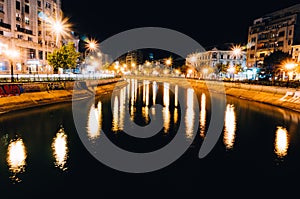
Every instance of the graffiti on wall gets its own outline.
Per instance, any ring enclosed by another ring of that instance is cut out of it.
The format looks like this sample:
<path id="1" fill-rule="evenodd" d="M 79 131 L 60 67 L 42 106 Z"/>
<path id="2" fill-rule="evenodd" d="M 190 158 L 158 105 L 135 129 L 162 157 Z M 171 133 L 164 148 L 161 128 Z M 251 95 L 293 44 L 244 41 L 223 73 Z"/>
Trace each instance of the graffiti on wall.
<path id="1" fill-rule="evenodd" d="M 17 96 L 24 92 L 24 90 L 21 85 L 15 85 L 7 84 L 5 85 L 0 85 L 0 97 L 11 96 Z"/>

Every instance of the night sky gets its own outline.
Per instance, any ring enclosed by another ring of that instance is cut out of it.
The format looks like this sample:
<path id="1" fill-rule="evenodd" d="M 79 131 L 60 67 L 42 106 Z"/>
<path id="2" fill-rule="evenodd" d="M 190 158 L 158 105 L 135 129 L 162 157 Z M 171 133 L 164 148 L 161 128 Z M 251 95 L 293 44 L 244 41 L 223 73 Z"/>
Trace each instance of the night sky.
<path id="1" fill-rule="evenodd" d="M 169 28 L 180 32 L 194 39 L 204 47 L 226 43 L 247 43 L 248 26 L 252 24 L 253 20 L 260 17 L 265 14 L 300 3 L 299 0 L 263 0 L 241 1 L 237 5 L 236 1 L 226 0 L 228 1 L 194 1 L 188 0 L 176 2 L 176 1 L 151 0 L 145 1 L 120 1 L 104 0 L 106 1 L 92 0 L 77 1 L 71 0 L 62 0 L 62 8 L 65 16 L 70 17 L 70 21 L 73 25 L 73 30 L 81 34 L 86 34 L 99 40 L 100 42 L 116 34 L 133 28 L 144 27 L 158 27 Z"/>

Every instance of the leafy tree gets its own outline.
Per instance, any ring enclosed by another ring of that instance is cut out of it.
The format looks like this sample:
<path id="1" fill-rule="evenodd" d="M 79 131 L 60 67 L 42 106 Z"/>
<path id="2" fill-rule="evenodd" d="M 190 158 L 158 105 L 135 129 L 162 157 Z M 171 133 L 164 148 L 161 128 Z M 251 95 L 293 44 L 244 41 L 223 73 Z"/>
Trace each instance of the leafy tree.
<path id="1" fill-rule="evenodd" d="M 48 63 L 53 67 L 55 72 L 59 71 L 58 70 L 58 68 L 69 69 L 74 68 L 76 67 L 77 59 L 79 58 L 80 54 L 81 53 L 77 52 L 74 46 L 74 43 L 70 42 L 67 44 L 62 46 L 61 48 L 57 49 L 54 50 L 53 53 L 48 54 L 47 59 L 48 59 Z"/>
<path id="2" fill-rule="evenodd" d="M 292 58 L 290 54 L 286 53 L 285 53 L 282 51 L 275 51 L 268 56 L 264 58 L 264 67 L 268 72 L 273 73 L 280 68 L 283 61 L 287 60 Z"/>

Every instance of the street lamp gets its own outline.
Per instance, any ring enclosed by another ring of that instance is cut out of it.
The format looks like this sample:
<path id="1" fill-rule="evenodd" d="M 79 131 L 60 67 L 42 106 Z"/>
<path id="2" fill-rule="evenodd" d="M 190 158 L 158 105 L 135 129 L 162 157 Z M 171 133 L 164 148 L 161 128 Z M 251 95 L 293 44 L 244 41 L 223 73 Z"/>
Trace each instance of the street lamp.
<path id="1" fill-rule="evenodd" d="M 171 69 L 170 69 L 172 73 L 172 59 L 170 58 L 166 60 L 165 63 L 167 66 L 171 66 Z"/>
<path id="2" fill-rule="evenodd" d="M 55 34 L 56 38 L 56 46 L 58 46 L 58 42 L 60 37 L 65 37 L 69 35 L 71 24 L 69 23 L 68 22 L 69 19 L 68 18 L 64 18 L 60 17 L 56 19 L 50 19 L 48 24 L 49 24 L 48 30 L 49 28 L 51 32 Z"/>
<path id="3" fill-rule="evenodd" d="M 98 42 L 94 39 L 90 39 L 92 40 L 87 40 L 86 43 L 85 47 L 86 47 L 85 53 L 85 57 L 86 59 L 86 55 L 87 51 L 91 51 L 89 52 L 94 51 L 96 51 L 97 50 L 99 46 L 98 47 Z"/>
<path id="4" fill-rule="evenodd" d="M 17 58 L 19 56 L 19 52 L 13 49 L 12 50 L 8 50 L 7 49 L 6 54 L 9 60 L 11 68 L 10 71 L 11 69 L 11 82 L 14 82 L 14 65 L 13 60 Z"/>

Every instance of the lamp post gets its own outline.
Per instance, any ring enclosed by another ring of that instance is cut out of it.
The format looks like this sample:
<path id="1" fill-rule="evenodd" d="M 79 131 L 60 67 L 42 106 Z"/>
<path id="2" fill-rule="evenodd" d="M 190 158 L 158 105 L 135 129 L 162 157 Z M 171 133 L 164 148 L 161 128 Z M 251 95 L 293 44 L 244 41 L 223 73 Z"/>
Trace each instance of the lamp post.
<path id="1" fill-rule="evenodd" d="M 165 63 L 169 68 L 170 65 L 170 70 L 172 74 L 172 59 L 170 58 L 166 60 Z"/>
<path id="2" fill-rule="evenodd" d="M 94 51 L 98 48 L 98 44 L 96 40 L 92 39 L 90 40 L 88 40 L 85 46 L 86 48 L 84 55 L 85 59 L 87 55 L 87 51 Z"/>
<path id="3" fill-rule="evenodd" d="M 13 60 L 19 56 L 19 52 L 13 49 L 12 50 L 8 50 L 7 49 L 6 54 L 8 58 L 10 63 L 10 64 L 11 69 L 10 67 L 11 74 L 11 82 L 14 82 L 14 64 Z"/>

